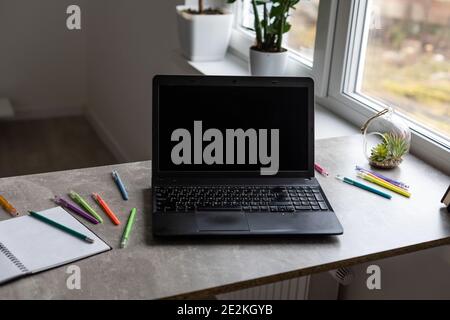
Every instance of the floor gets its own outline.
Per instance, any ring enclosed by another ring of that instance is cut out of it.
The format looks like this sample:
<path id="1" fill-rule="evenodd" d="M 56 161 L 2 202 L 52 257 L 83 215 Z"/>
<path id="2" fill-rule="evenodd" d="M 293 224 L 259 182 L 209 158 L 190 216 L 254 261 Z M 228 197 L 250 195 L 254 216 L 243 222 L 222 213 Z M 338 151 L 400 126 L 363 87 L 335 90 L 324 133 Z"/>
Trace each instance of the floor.
<path id="1" fill-rule="evenodd" d="M 99 138 L 87 120 L 81 116 L 68 117 L 38 120 L 31 120 L 0 122 L 0 177 L 14 176 L 63 170 L 112 164 L 117 163 L 116 159 Z"/>

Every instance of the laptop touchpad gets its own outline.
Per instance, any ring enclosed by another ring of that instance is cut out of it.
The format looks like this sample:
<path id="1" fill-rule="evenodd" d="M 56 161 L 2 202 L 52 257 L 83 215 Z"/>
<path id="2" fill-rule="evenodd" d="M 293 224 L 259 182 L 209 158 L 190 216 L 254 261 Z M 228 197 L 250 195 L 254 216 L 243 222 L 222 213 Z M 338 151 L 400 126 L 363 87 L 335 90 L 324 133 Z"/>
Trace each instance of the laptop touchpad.
<path id="1" fill-rule="evenodd" d="M 199 231 L 248 231 L 249 229 L 247 218 L 245 213 L 237 212 L 197 212 L 196 215 L 196 220 Z"/>

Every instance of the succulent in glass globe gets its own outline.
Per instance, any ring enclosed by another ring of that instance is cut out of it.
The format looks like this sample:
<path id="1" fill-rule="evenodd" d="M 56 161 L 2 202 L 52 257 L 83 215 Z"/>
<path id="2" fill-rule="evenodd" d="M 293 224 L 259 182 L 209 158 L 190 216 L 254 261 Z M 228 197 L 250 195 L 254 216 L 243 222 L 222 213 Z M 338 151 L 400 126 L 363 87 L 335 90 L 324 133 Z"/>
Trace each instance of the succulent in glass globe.
<path id="1" fill-rule="evenodd" d="M 369 119 L 361 129 L 364 136 L 364 152 L 371 166 L 383 169 L 391 169 L 396 167 L 401 164 L 403 158 L 409 151 L 410 147 L 411 135 L 409 127 L 394 113 L 393 109 L 389 108 L 382 111 L 375 116 Z"/>

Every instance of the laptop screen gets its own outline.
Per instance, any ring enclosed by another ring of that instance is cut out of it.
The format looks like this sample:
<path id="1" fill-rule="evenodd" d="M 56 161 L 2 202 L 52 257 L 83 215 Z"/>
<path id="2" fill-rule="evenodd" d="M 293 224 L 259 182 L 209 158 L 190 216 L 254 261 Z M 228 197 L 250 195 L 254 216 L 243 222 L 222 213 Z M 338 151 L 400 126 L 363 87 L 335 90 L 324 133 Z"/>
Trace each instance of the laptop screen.
<path id="1" fill-rule="evenodd" d="M 231 86 L 173 85 L 161 84 L 159 88 L 158 151 L 159 172 L 249 172 L 262 175 L 275 176 L 282 172 L 306 172 L 310 170 L 312 156 L 309 158 L 310 142 L 310 134 L 313 134 L 313 125 L 309 123 L 309 107 L 308 88 L 300 86 Z"/>

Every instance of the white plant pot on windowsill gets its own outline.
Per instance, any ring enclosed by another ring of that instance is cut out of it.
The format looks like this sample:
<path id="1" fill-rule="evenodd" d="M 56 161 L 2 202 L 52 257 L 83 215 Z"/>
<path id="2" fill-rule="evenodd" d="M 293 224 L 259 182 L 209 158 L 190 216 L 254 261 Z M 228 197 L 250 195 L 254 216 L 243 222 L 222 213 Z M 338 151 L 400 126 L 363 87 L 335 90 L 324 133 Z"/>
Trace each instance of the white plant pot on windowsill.
<path id="1" fill-rule="evenodd" d="M 283 52 L 266 52 L 255 50 L 254 48 L 250 48 L 250 71 L 253 76 L 281 76 L 285 75 L 286 68 L 289 54 L 287 50 Z"/>
<path id="2" fill-rule="evenodd" d="M 190 61 L 213 61 L 222 60 L 226 53 L 229 43 L 231 35 L 233 18 L 233 13 L 226 13 L 213 15 L 207 14 L 193 14 L 186 12 L 187 6 L 176 6 L 177 14 L 179 37 L 183 55 Z"/>

